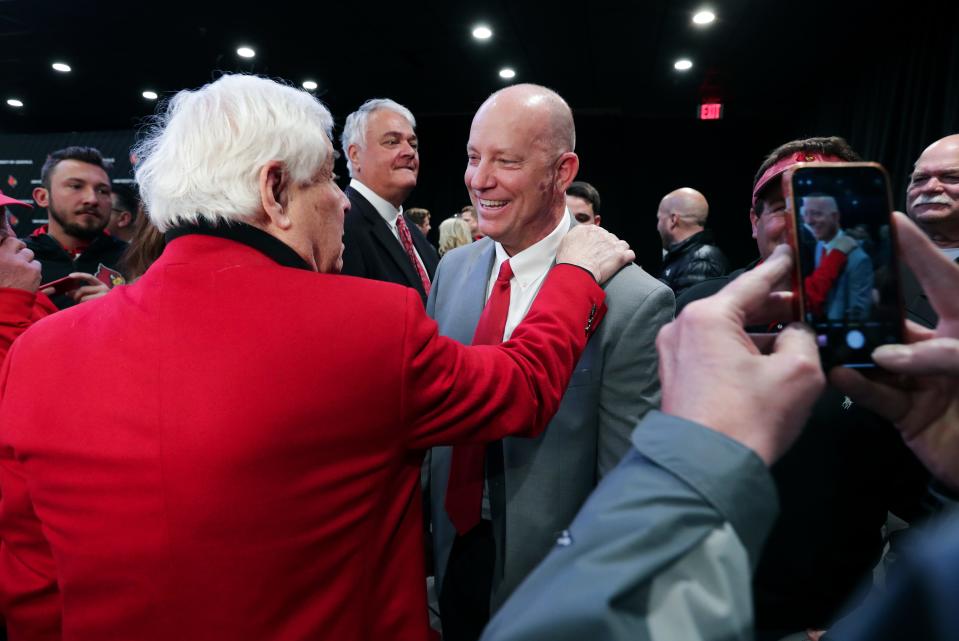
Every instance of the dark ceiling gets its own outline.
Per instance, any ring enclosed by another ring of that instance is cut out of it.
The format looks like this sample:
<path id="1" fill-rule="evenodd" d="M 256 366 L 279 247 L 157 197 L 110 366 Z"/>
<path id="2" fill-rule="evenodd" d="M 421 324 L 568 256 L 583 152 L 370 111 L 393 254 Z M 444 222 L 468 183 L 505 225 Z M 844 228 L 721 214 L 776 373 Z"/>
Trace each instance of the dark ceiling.
<path id="1" fill-rule="evenodd" d="M 470 114 L 487 94 L 504 84 L 496 72 L 506 64 L 518 71 L 515 81 L 534 81 L 557 89 L 579 114 L 622 114 L 653 118 L 691 118 L 700 98 L 715 96 L 725 101 L 727 117 L 749 118 L 803 108 L 795 93 L 769 90 L 771 84 L 783 81 L 798 89 L 855 69 L 857 58 L 881 55 L 924 3 L 910 2 L 908 12 L 889 4 L 816 0 L 612 1 L 608 0 L 448 2 L 436 0 L 329 2 L 129 2 L 70 0 L 0 0 L 0 55 L 3 61 L 0 132 L 21 133 L 131 128 L 156 107 L 140 95 L 145 88 L 164 94 L 201 85 L 224 71 L 249 71 L 299 82 L 310 77 L 320 84 L 317 94 L 331 107 L 338 123 L 365 98 L 387 95 L 409 106 L 417 115 Z M 707 4 L 719 15 L 714 25 L 701 30 L 690 23 L 693 12 Z M 482 21 L 494 30 L 493 38 L 481 44 L 469 36 L 472 26 Z M 672 62 L 685 55 L 696 65 L 686 74 L 673 70 Z M 239 58 L 234 50 L 245 43 L 258 51 L 253 62 Z M 64 75 L 50 69 L 57 59 L 71 65 L 74 71 Z M 4 104 L 10 96 L 26 104 L 18 110 Z"/>
<path id="2" fill-rule="evenodd" d="M 959 125 L 959 1 L 921 0 L 891 3 L 831 0 L 541 0 L 298 2 L 272 0 L 223 2 L 44 0 L 0 0 L 0 88 L 0 128 L 13 159 L 69 144 L 101 144 L 82 132 L 136 129 L 157 106 L 140 95 L 147 88 L 165 96 L 209 82 L 224 72 L 255 72 L 298 84 L 312 78 L 341 130 L 345 116 L 370 97 L 390 97 L 408 106 L 418 118 L 422 164 L 418 185 L 406 205 L 430 208 L 437 221 L 466 203 L 463 150 L 472 114 L 489 93 L 505 85 L 496 72 L 507 64 L 518 72 L 514 82 L 535 82 L 552 87 L 568 100 L 576 117 L 581 179 L 592 182 L 602 192 L 604 225 L 629 240 L 644 266 L 655 272 L 661 255 L 654 214 L 661 195 L 679 186 L 694 186 L 708 195 L 712 231 L 735 265 L 746 264 L 755 254 L 747 213 L 752 176 L 765 153 L 788 139 L 817 135 L 844 135 L 866 158 L 884 163 L 893 175 L 895 194 L 921 148 Z M 707 123 L 695 119 L 702 98 L 722 99 L 725 119 Z M 690 17 L 705 4 L 719 16 L 709 29 L 694 28 Z M 469 33 L 480 22 L 494 30 L 491 40 L 477 43 Z M 695 64 L 686 74 L 673 70 L 673 62 L 683 55 Z M 241 44 L 257 49 L 252 62 L 235 55 Z M 63 75 L 50 68 L 54 60 L 69 63 L 74 71 Z M 12 96 L 24 101 L 20 110 L 5 105 Z"/>

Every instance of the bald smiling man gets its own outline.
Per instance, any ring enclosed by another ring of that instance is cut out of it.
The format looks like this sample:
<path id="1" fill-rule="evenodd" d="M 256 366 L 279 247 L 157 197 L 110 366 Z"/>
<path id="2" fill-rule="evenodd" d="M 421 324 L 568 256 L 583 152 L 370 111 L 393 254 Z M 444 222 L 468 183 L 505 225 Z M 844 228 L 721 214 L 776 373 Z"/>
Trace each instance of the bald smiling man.
<path id="1" fill-rule="evenodd" d="M 662 199 L 657 214 L 657 227 L 665 252 L 663 270 L 660 280 L 667 284 L 677 295 L 690 286 L 709 278 L 725 275 L 728 271 L 728 263 L 723 253 L 713 242 L 711 234 L 705 227 L 708 215 L 708 204 L 705 197 L 695 189 L 684 187 L 671 192 Z"/>
<path id="2" fill-rule="evenodd" d="M 459 495 L 461 454 L 454 448 L 435 448 L 431 466 L 431 508 L 436 573 L 445 641 L 476 639 L 487 619 L 546 554 L 603 475 L 612 469 L 629 447 L 629 434 L 640 419 L 660 403 L 655 340 L 659 328 L 671 319 L 675 300 L 670 290 L 636 265 L 627 265 L 606 286 L 607 313 L 599 330 L 589 341 L 558 411 L 541 437 L 534 439 L 505 439 L 490 445 L 476 470 L 475 487 L 486 489 L 476 493 L 465 524 L 451 498 Z M 472 342 L 484 307 L 494 308 L 493 290 L 508 294 L 508 311 L 499 338 L 505 339 L 526 313 L 552 264 L 559 241 L 576 225 L 566 205 L 566 192 L 578 172 L 573 115 L 565 101 L 553 91 L 536 85 L 516 85 L 492 94 L 475 114 L 469 135 L 465 183 L 478 215 L 479 229 L 486 238 L 445 254 L 437 271 L 426 310 L 438 322 L 441 333 L 464 343 Z"/>

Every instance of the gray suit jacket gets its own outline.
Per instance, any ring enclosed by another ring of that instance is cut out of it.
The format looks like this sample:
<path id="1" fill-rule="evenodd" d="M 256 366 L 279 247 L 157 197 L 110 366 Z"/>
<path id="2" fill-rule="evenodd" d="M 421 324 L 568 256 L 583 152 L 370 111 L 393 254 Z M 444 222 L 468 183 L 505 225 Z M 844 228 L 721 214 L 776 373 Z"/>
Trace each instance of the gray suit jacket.
<path id="1" fill-rule="evenodd" d="M 546 555 L 559 532 L 568 526 L 598 480 L 615 466 L 628 449 L 630 432 L 644 415 L 659 404 L 658 362 L 654 341 L 660 327 L 673 318 L 674 297 L 670 289 L 638 267 L 630 264 L 605 284 L 607 313 L 577 365 L 559 410 L 542 435 L 536 439 L 512 438 L 491 445 L 486 459 L 497 561 L 494 571 L 491 607 L 495 610 Z M 440 333 L 469 345 L 485 302 L 487 284 L 495 257 L 494 241 L 487 238 L 448 253 L 439 264 L 427 306 L 428 314 L 438 322 Z M 429 490 L 437 587 L 441 590 L 455 531 L 445 511 L 444 502 L 452 449 L 436 447 L 432 453 Z"/>
<path id="2" fill-rule="evenodd" d="M 681 419 L 653 411 L 633 433 L 633 449 L 595 491 L 568 530 L 558 537 L 554 548 L 486 627 L 481 641 L 691 641 L 748 640 L 753 638 L 750 580 L 763 543 L 770 530 L 778 509 L 775 486 L 765 464 L 750 450 L 719 433 Z"/>

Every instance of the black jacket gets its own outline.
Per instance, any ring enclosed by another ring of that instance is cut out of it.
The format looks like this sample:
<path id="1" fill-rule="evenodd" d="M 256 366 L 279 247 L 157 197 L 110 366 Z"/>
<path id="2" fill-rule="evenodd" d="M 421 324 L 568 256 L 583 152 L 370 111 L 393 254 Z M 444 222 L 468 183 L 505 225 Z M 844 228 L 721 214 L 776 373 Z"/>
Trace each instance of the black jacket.
<path id="1" fill-rule="evenodd" d="M 345 218 L 344 235 L 343 274 L 390 282 L 415 288 L 420 294 L 425 305 L 426 295 L 419 277 L 404 249 L 373 205 L 357 191 L 349 187 L 344 191 L 352 205 Z M 438 254 L 415 225 L 408 225 L 414 246 L 422 261 L 432 282 L 439 259 Z"/>
<path id="2" fill-rule="evenodd" d="M 670 287 L 676 295 L 688 287 L 707 279 L 725 275 L 729 268 L 727 260 L 721 250 L 713 244 L 712 236 L 708 230 L 703 230 L 670 247 L 664 259 L 663 270 L 660 280 Z"/>
<path id="3" fill-rule="evenodd" d="M 100 234 L 76 259 L 60 245 L 58 241 L 45 232 L 27 237 L 22 240 L 34 253 L 42 268 L 41 283 L 47 283 L 64 277 L 74 272 L 96 273 L 101 264 L 110 269 L 120 271 L 118 265 L 127 246 L 126 242 L 114 238 L 106 234 Z M 75 304 L 68 295 L 56 295 L 50 298 L 58 308 L 63 309 Z"/>

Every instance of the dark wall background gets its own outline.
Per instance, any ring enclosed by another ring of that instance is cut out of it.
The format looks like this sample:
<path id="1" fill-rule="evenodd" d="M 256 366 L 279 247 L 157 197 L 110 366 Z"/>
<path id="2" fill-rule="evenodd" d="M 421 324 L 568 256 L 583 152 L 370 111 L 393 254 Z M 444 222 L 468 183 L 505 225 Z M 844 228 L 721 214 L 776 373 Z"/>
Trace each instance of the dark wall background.
<path id="1" fill-rule="evenodd" d="M 735 266 L 746 264 L 757 255 L 747 220 L 752 178 L 765 153 L 789 139 L 818 135 L 842 135 L 867 159 L 881 162 L 890 172 L 897 206 L 902 208 L 906 177 L 921 149 L 939 137 L 959 130 L 959 3 L 927 0 L 914 12 L 906 4 L 874 14 L 865 4 L 829 23 L 815 15 L 795 17 L 809 35 L 756 53 L 752 68 L 738 68 L 738 79 L 718 77 L 725 109 L 724 120 L 703 122 L 694 119 L 701 88 L 683 92 L 677 79 L 675 104 L 648 106 L 649 87 L 632 86 L 628 67 L 614 67 L 594 89 L 615 94 L 616 108 L 597 107 L 573 78 L 564 79 L 551 68 L 525 80 L 544 82 L 569 97 L 576 119 L 581 178 L 594 184 L 602 192 L 604 225 L 634 245 L 639 262 L 653 273 L 659 269 L 661 252 L 654 217 L 661 196 L 680 185 L 702 190 L 711 204 L 710 227 Z M 397 86 L 374 94 L 391 96 L 409 106 L 417 116 L 422 159 L 419 185 L 406 204 L 430 209 L 435 236 L 439 222 L 469 201 L 462 180 L 465 163 L 465 146 L 472 114 L 485 94 L 477 92 L 467 110 L 438 112 L 414 93 Z M 28 200 L 47 151 L 71 144 L 91 144 L 116 160 L 114 179 L 130 179 L 129 148 L 135 135 L 132 129 L 117 131 L 0 134 L 0 176 L 3 192 Z M 353 103 L 341 104 L 327 96 L 339 126 Z M 789 63 L 776 63 L 785 51 L 790 52 Z M 347 183 L 344 164 L 337 169 Z M 583 50 L 595 54 L 600 44 Z M 21 220 L 22 231 L 31 224 Z"/>

